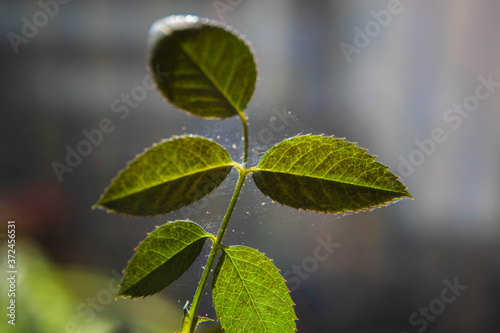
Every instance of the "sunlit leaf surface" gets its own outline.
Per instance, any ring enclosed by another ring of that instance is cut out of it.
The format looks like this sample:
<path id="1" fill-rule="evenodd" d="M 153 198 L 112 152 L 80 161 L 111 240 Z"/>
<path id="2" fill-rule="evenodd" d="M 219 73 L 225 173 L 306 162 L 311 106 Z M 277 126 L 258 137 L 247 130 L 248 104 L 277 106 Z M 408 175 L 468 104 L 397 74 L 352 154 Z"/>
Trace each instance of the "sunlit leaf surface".
<path id="1" fill-rule="evenodd" d="M 193 16 L 176 15 L 167 17 L 156 22 L 152 27 L 150 33 L 151 54 L 150 61 L 150 66 L 159 89 L 168 100 L 178 107 L 195 115 L 210 118 L 219 117 L 226 118 L 240 113 L 244 110 L 254 91 L 256 78 L 256 67 L 252 52 L 241 36 L 219 22 Z"/>
<path id="2" fill-rule="evenodd" d="M 296 331 L 295 323 L 296 317 L 293 307 L 293 302 L 283 278 L 276 267 L 265 255 L 254 249 L 243 246 L 233 246 L 225 249 L 223 254 L 217 266 L 213 284 L 213 300 L 217 314 L 225 333 L 242 332 L 275 332 L 291 333 Z"/>
<path id="3" fill-rule="evenodd" d="M 120 284 L 120 289 L 117 296 L 125 296 L 138 297 L 151 295 L 160 291 L 168 286 L 182 275 L 192 264 L 200 253 L 206 239 L 211 236 L 195 223 L 187 221 L 174 221 L 161 226 L 147 236 L 145 240 L 141 242 L 125 270 L 125 274 Z"/>
<path id="4" fill-rule="evenodd" d="M 278 144 L 269 150 L 262 158 L 257 167 L 258 171 L 254 172 L 253 177 L 256 185 L 264 194 L 280 203 L 296 208 L 328 213 L 342 213 L 346 211 L 356 211 L 381 206 L 403 197 L 411 197 L 403 183 L 382 164 L 376 161 L 374 156 L 367 153 L 365 149 L 357 147 L 352 143 L 332 137 L 316 136 L 307 135 L 290 138 Z"/>
<path id="5" fill-rule="evenodd" d="M 117 212 L 141 216 L 163 214 L 179 209 L 200 199 L 209 193 L 223 181 L 232 168 L 232 161 L 227 151 L 214 141 L 200 137 L 185 136 L 166 140 L 148 149 L 129 164 L 127 168 L 121 171 L 101 198 L 96 204 Z"/>

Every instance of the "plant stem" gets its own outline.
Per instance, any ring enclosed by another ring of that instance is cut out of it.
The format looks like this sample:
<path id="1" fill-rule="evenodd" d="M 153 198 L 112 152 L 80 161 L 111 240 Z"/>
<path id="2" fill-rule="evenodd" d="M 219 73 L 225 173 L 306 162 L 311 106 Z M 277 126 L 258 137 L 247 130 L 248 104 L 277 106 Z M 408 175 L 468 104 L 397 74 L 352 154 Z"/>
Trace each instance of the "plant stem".
<path id="1" fill-rule="evenodd" d="M 218 252 L 229 221 L 248 173 L 246 169 L 238 169 L 239 173 L 239 178 L 231 200 L 221 225 L 214 243 L 211 249 L 206 265 L 194 296 L 193 301 L 188 313 L 184 319 L 181 331 L 181 333 L 185 332 L 189 333 L 193 332 L 196 325 L 197 320 L 195 320 L 202 296 L 206 286 L 210 272 L 211 272 L 214 262 Z"/>

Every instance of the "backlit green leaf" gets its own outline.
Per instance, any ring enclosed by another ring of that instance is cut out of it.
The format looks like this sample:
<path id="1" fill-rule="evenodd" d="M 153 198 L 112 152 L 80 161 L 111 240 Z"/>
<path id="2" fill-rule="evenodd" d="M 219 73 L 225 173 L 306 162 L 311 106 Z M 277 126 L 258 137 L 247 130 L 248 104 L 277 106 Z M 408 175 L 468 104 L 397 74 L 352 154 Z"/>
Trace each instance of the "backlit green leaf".
<path id="1" fill-rule="evenodd" d="M 151 51 L 150 66 L 159 89 L 170 102 L 182 109 L 195 115 L 208 118 L 219 117 L 225 118 L 238 114 L 244 110 L 254 91 L 256 78 L 256 65 L 250 48 L 241 37 L 222 23 L 194 16 L 173 15 L 160 20 L 153 24 L 150 31 L 150 39 Z"/>
<path id="2" fill-rule="evenodd" d="M 123 296 L 142 297 L 154 294 L 160 291 L 168 286 L 182 275 L 193 263 L 200 253 L 206 239 L 212 236 L 207 233 L 197 224 L 189 221 L 176 221 L 164 224 L 148 235 L 146 239 L 141 242 L 125 270 L 125 274 L 120 284 L 120 288 L 117 296 Z"/>
<path id="3" fill-rule="evenodd" d="M 233 246 L 225 249 L 216 269 L 213 284 L 213 300 L 217 314 L 225 333 L 242 332 L 249 332 L 256 333 L 260 332 L 287 333 L 295 332 L 296 328 L 295 322 L 296 316 L 293 307 L 293 302 L 289 295 L 289 291 L 279 271 L 265 255 L 254 249 L 243 246 Z"/>
<path id="4" fill-rule="evenodd" d="M 129 164 L 127 168 L 121 171 L 96 204 L 117 212 L 143 216 L 168 213 L 190 204 L 208 194 L 224 180 L 232 167 L 232 160 L 226 150 L 214 141 L 200 137 L 184 136 L 162 141 L 146 151 Z"/>
<path id="5" fill-rule="evenodd" d="M 342 213 L 346 211 L 358 211 L 384 205 L 402 197 L 411 197 L 403 183 L 382 164 L 375 161 L 375 156 L 368 154 L 366 149 L 359 148 L 353 143 L 331 137 L 315 136 L 308 135 L 291 138 L 276 145 L 265 154 L 257 166 L 258 171 L 253 174 L 254 181 L 258 188 L 267 196 L 283 204 L 296 208 L 328 213 Z"/>

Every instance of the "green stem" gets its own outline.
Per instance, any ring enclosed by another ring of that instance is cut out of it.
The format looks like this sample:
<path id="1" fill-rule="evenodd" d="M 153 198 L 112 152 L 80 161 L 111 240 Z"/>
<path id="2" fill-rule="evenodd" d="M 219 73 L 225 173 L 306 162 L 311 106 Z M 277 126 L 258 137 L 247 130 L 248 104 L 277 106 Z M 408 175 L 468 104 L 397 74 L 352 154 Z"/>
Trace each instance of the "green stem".
<path id="1" fill-rule="evenodd" d="M 193 333 L 196 326 L 196 316 L 204 290 L 205 290 L 209 275 L 211 271 L 218 252 L 229 221 L 248 173 L 246 169 L 238 169 L 239 173 L 239 178 L 231 200 L 221 225 L 214 243 L 212 247 L 200 281 L 194 296 L 193 301 L 188 313 L 185 316 L 182 327 L 181 333 Z"/>

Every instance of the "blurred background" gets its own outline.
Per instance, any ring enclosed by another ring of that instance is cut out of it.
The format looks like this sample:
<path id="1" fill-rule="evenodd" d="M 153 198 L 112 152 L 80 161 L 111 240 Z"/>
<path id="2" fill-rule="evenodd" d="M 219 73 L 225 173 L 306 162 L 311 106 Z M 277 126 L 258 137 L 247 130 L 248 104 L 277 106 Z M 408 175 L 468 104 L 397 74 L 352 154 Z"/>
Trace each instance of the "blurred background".
<path id="1" fill-rule="evenodd" d="M 251 165 L 255 165 L 269 147 L 296 133 L 331 134 L 357 142 L 403 178 L 415 200 L 407 200 L 370 212 L 340 216 L 301 212 L 270 202 L 248 181 L 235 211 L 224 243 L 257 247 L 273 260 L 287 278 L 296 307 L 298 332 L 500 332 L 500 130 L 500 38 L 500 1 L 478 0 L 267 1 L 218 0 L 198 1 L 5 1 L 0 2 L 1 59 L 0 178 L 1 272 L 1 332 L 172 332 L 180 327 L 183 304 L 192 298 L 209 250 L 205 248 L 196 264 L 167 290 L 158 295 L 139 301 L 113 299 L 118 279 L 136 245 L 150 231 L 169 220 L 188 218 L 216 233 L 235 185 L 236 173 L 227 178 L 213 199 L 203 200 L 175 213 L 151 218 L 124 217 L 91 208 L 110 181 L 134 156 L 161 139 L 185 133 L 197 133 L 215 139 L 229 150 L 236 160 L 242 156 L 239 119 L 209 121 L 183 114 L 164 101 L 156 91 L 145 89 L 148 29 L 155 20 L 171 14 L 194 14 L 224 21 L 245 35 L 256 51 L 259 74 L 256 91 L 249 105 Z M 16 327 L 7 324 L 7 220 L 16 220 L 17 306 Z M 114 128 L 84 157 L 67 167 L 68 149 L 73 149 L 107 117 Z M 336 244 L 326 260 L 315 258 L 315 249 L 328 241 Z M 209 292 L 202 303 L 201 313 L 215 317 Z M 128 112 L 112 112 L 117 105 L 127 106 Z"/>

